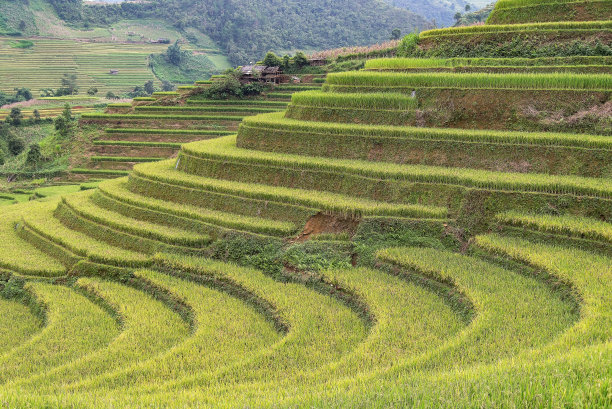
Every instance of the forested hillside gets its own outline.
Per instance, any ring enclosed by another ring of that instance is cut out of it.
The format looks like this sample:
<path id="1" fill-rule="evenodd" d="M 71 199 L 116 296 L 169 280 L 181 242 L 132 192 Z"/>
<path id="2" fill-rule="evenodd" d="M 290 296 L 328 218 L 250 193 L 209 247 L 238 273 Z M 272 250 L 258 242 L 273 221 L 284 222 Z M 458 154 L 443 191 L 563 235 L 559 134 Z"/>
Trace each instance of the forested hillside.
<path id="1" fill-rule="evenodd" d="M 463 0 L 384 0 L 388 3 L 396 7 L 414 12 L 435 23 L 436 27 L 452 26 L 455 22 L 454 15 L 458 12 L 464 12 L 466 5 L 470 5 L 471 9 L 476 2 Z"/>
<path id="2" fill-rule="evenodd" d="M 321 49 L 352 45 L 363 45 L 381 42 L 388 39 L 393 29 L 397 28 L 406 33 L 429 28 L 430 24 L 424 17 L 379 1 L 371 0 L 316 0 L 305 2 L 294 0 L 218 0 L 214 1 L 194 0 L 154 0 L 145 3 L 97 4 L 81 4 L 80 0 L 49 0 L 59 15 L 70 24 L 91 27 L 110 24 L 122 19 L 162 18 L 180 29 L 190 27 L 197 28 L 217 42 L 228 55 L 232 64 L 243 64 L 254 60 L 269 50 L 281 51 L 300 49 Z"/>

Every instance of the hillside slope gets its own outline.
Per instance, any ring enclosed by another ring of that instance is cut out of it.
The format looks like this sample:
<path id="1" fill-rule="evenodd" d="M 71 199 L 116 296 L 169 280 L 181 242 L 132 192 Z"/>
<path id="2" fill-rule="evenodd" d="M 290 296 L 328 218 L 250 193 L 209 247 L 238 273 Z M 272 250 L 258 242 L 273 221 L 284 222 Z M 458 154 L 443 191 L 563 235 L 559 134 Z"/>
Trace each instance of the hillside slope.
<path id="1" fill-rule="evenodd" d="M 429 22 L 421 16 L 376 0 L 316 0 L 307 2 L 274 0 L 266 1 L 227 0 L 214 2 L 198 0 L 157 0 L 139 3 L 123 3 L 119 5 L 79 4 L 73 0 L 50 0 L 57 13 L 73 26 L 103 26 L 126 19 L 161 18 L 178 29 L 194 28 L 209 36 L 220 45 L 235 66 L 257 59 L 268 50 L 280 51 L 302 49 L 306 50 L 332 48 L 351 45 L 367 45 L 387 40 L 393 29 L 398 28 L 405 33 L 430 28 Z"/>

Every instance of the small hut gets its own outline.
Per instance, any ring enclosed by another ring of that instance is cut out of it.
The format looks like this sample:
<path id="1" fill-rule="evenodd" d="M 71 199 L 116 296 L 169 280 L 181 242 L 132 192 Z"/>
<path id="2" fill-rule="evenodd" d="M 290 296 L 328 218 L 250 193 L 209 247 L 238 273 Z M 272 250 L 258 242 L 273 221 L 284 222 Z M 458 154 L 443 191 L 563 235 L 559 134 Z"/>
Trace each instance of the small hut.
<path id="1" fill-rule="evenodd" d="M 248 65 L 240 68 L 241 74 L 241 81 L 246 82 L 262 82 L 273 83 L 277 84 L 282 82 L 283 77 L 283 72 L 281 68 L 277 66 L 273 67 L 269 66 L 257 65 Z"/>
<path id="2" fill-rule="evenodd" d="M 324 58 L 317 57 L 313 57 L 308 60 L 310 66 L 322 66 L 327 64 L 327 60 Z"/>

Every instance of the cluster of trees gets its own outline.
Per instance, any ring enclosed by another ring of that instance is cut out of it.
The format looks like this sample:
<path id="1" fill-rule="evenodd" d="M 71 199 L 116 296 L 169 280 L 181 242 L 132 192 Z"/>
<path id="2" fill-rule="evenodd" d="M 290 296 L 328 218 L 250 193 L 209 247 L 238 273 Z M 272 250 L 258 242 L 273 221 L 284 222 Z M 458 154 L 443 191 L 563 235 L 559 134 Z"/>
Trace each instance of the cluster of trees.
<path id="1" fill-rule="evenodd" d="M 0 106 L 20 102 L 31 100 L 33 96 L 31 92 L 28 88 L 14 88 L 15 94 L 11 95 L 5 93 L 0 91 Z"/>
<path id="2" fill-rule="evenodd" d="M 88 24 L 107 24 L 120 19 L 162 18 L 179 29 L 194 27 L 208 35 L 222 47 L 234 65 L 242 65 L 255 60 L 269 49 L 327 49 L 353 45 L 367 45 L 385 41 L 392 30 L 397 28 L 404 32 L 412 32 L 432 27 L 430 23 L 424 18 L 407 10 L 402 10 L 377 0 L 311 0 L 307 2 L 296 0 L 271 0 L 254 2 L 249 0 L 153 0 L 145 2 L 127 2 L 111 5 L 74 5 L 81 0 L 50 0 L 61 17 L 73 23 Z"/>
<path id="3" fill-rule="evenodd" d="M 56 97 L 63 96 L 74 95 L 78 94 L 79 89 L 77 83 L 77 75 L 73 73 L 65 73 L 62 78 L 60 87 L 55 90 L 51 88 L 46 88 L 41 90 L 41 97 Z M 90 91 L 94 90 L 92 88 Z"/>
<path id="4" fill-rule="evenodd" d="M 0 166 L 4 164 L 7 159 L 13 159 L 25 153 L 23 159 L 23 167 L 30 169 L 37 169 L 46 162 L 53 159 L 44 153 L 45 150 L 60 154 L 62 144 L 69 142 L 75 133 L 76 125 L 76 121 L 72 114 L 70 105 L 66 104 L 61 115 L 54 120 L 54 133 L 48 136 L 43 143 L 33 142 L 26 146 L 26 141 L 16 133 L 16 128 L 23 125 L 29 125 L 41 123 L 40 115 L 36 109 L 33 117 L 25 121 L 20 108 L 13 108 L 4 123 L 0 125 Z M 44 149 L 50 146 L 50 149 Z"/>
<path id="5" fill-rule="evenodd" d="M 457 12 L 454 17 L 456 26 L 466 26 L 485 22 L 493 10 L 496 3 L 492 3 L 479 10 L 472 11 L 468 4 L 465 9 L 466 13 L 462 14 Z"/>
<path id="6" fill-rule="evenodd" d="M 136 86 L 132 91 L 127 93 L 127 96 L 130 98 L 143 97 L 152 95 L 153 93 L 157 91 L 153 80 L 148 80 L 150 81 L 145 82 L 143 86 Z M 175 89 L 174 85 L 167 81 L 163 81 L 161 91 L 171 91 Z M 106 98 L 111 98 L 108 93 Z M 114 93 L 112 98 L 115 98 Z"/>
<path id="7" fill-rule="evenodd" d="M 240 98 L 256 96 L 268 89 L 269 85 L 261 83 L 241 83 L 240 80 L 242 74 L 239 69 L 229 69 L 224 74 L 222 78 L 213 82 L 213 84 L 200 95 L 206 99 L 221 99 Z"/>
<path id="8" fill-rule="evenodd" d="M 269 51 L 266 55 L 262 62 L 265 66 L 278 66 L 282 68 L 286 72 L 296 72 L 309 65 L 308 57 L 302 52 L 298 52 L 292 57 L 286 55 L 281 58 L 277 56 L 273 51 Z"/>

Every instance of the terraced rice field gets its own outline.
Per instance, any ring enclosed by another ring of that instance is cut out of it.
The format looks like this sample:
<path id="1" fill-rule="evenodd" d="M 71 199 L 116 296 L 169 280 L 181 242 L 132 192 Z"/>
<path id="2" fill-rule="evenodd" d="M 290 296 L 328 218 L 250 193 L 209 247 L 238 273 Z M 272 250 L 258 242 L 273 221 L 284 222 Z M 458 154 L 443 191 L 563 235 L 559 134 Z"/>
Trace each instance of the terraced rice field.
<path id="1" fill-rule="evenodd" d="M 97 43 L 70 40 L 34 39 L 34 47 L 27 49 L 12 49 L 9 44 L 14 38 L 5 37 L 0 39 L 0 91 L 12 92 L 13 88 L 22 87 L 30 88 L 36 96 L 44 88 L 59 88 L 63 74 L 76 74 L 80 92 L 84 93 L 91 87 L 96 87 L 102 96 L 109 91 L 120 93 L 131 90 L 135 87 L 155 78 L 148 66 L 148 54 L 164 52 L 168 45 L 157 44 Z M 110 75 L 110 69 L 120 70 L 117 75 Z"/>
<path id="2" fill-rule="evenodd" d="M 550 110 L 563 110 L 566 92 L 582 92 L 591 83 L 599 98 L 582 100 L 585 106 L 609 103 L 612 87 L 605 76 L 529 74 L 469 75 L 453 73 L 432 76 L 365 71 L 332 76 L 323 88 L 293 95 L 288 110 L 248 116 L 234 129 L 212 129 L 159 116 L 138 128 L 131 123 L 132 107 L 115 107 L 128 112 L 105 114 L 110 124 L 96 146 L 102 149 L 177 149 L 176 158 L 137 164 L 126 177 L 103 181 L 96 190 L 6 208 L 0 226 L 0 328 L 10 319 L 17 320 L 10 333 L 0 331 L 0 402 L 7 407 L 149 408 L 221 407 L 340 407 L 497 408 L 501 407 L 612 408 L 612 154 L 609 131 L 586 133 L 577 125 L 567 132 L 515 130 L 502 116 L 489 128 L 396 123 L 397 112 L 415 112 L 424 107 L 411 92 L 385 92 L 384 85 L 409 82 L 417 91 L 426 84 L 452 85 L 473 101 L 500 85 L 512 87 L 497 96 L 545 95 Z M 178 110 L 194 107 L 245 109 L 240 103 L 220 104 L 166 94 L 164 103 Z M 342 82 L 360 86 L 359 90 L 331 88 Z M 340 112 L 363 112 L 352 122 Z M 475 112 L 465 111 L 462 121 L 478 119 Z M 563 91 L 550 95 L 541 85 Z"/>
<path id="3" fill-rule="evenodd" d="M 206 84 L 196 84 L 192 87 L 184 87 L 177 92 L 156 92 L 152 97 L 135 99 L 133 104 L 108 104 L 108 113 L 85 112 L 81 121 L 99 126 L 108 125 L 103 134 L 93 142 L 91 150 L 92 154 L 86 167 L 74 168 L 72 173 L 81 177 L 114 177 L 123 175 L 137 163 L 154 161 L 176 156 L 182 143 L 212 138 L 235 133 L 240 122 L 245 117 L 265 113 L 277 112 L 287 107 L 288 102 L 270 100 L 267 96 L 262 99 L 246 100 L 207 100 L 198 95 L 198 89 Z M 321 89 L 320 85 L 316 86 L 307 83 L 300 85 L 285 84 L 277 86 L 276 90 L 290 97 L 292 93 L 302 89 Z M 180 100 L 180 105 L 171 103 Z"/>

